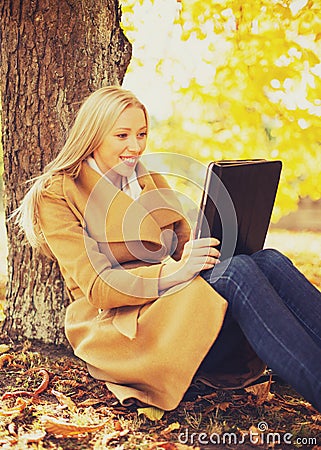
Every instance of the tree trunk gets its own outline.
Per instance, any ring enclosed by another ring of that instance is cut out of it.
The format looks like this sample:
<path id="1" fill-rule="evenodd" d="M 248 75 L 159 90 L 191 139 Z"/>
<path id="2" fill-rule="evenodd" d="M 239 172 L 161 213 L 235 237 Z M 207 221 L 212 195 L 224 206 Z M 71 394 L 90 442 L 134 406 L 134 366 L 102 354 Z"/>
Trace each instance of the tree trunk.
<path id="1" fill-rule="evenodd" d="M 84 97 L 101 86 L 121 83 L 131 56 L 131 46 L 123 34 L 119 24 L 120 16 L 118 0 L 3 0 L 0 7 L 1 17 L 1 82 L 5 201 L 7 217 L 18 206 L 28 187 L 25 182 L 41 173 L 43 168 L 59 152 L 75 114 Z M 63 330 L 64 312 L 68 299 L 57 265 L 33 251 L 24 239 L 18 235 L 18 230 L 13 221 L 8 221 L 7 226 L 9 252 L 8 263 L 8 278 L 6 318 L 3 329 L 12 339 L 39 339 L 47 343 L 61 344 L 65 342 Z"/>

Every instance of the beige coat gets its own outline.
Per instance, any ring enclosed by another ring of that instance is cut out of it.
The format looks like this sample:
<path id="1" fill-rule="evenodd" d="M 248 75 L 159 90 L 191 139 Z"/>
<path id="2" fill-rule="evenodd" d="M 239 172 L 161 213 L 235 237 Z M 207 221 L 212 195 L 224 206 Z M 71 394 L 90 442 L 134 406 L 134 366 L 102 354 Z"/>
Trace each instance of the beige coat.
<path id="1" fill-rule="evenodd" d="M 74 179 L 67 175 L 57 175 L 43 193 L 39 206 L 39 216 L 42 232 L 46 242 L 45 251 L 49 251 L 57 259 L 72 301 L 67 309 L 65 325 L 66 335 L 76 355 L 87 363 L 89 372 L 97 379 L 106 380 L 108 388 L 125 404 L 133 399 L 168 410 L 175 408 L 190 385 L 201 363 L 213 344 L 220 330 L 227 307 L 227 302 L 200 277 L 160 295 L 158 291 L 158 280 L 164 259 L 171 253 L 174 259 L 180 259 L 184 243 L 188 240 L 190 231 L 174 195 L 161 175 L 148 173 L 140 163 L 137 169 L 138 177 L 142 190 L 139 200 L 135 201 L 100 176 L 84 162 L 78 177 Z M 237 368 L 236 378 L 225 377 L 224 373 L 208 374 L 211 384 L 234 386 L 242 385 L 262 372 L 262 364 L 250 354 L 250 358 L 255 365 L 246 363 Z"/>

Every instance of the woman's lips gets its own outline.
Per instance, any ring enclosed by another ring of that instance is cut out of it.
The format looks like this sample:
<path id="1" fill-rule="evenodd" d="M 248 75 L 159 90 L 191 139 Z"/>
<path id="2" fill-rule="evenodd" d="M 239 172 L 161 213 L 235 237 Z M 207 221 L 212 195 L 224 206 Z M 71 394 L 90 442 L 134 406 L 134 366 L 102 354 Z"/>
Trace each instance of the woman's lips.
<path id="1" fill-rule="evenodd" d="M 127 166 L 131 167 L 135 166 L 136 162 L 137 162 L 137 158 L 135 157 L 129 157 L 121 156 L 120 158 Z"/>

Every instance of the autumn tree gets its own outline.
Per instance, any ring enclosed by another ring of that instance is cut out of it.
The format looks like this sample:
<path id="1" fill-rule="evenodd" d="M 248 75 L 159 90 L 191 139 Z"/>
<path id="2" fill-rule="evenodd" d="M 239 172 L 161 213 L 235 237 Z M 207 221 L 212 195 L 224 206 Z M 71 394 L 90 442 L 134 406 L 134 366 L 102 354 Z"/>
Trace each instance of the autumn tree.
<path id="1" fill-rule="evenodd" d="M 120 12 L 117 0 L 51 0 L 33 1 L 3 0 L 0 7 L 1 21 L 1 83 L 5 200 L 7 217 L 15 210 L 28 187 L 25 182 L 41 173 L 42 169 L 59 151 L 82 99 L 92 91 L 104 85 L 121 83 L 131 56 L 131 47 L 120 27 Z M 62 332 L 65 306 L 69 302 L 56 264 L 34 252 L 21 236 L 12 220 L 7 225 L 9 250 L 8 267 L 7 309 L 4 330 L 12 339 L 23 338 L 41 339 L 46 342 L 60 343 L 64 340 Z"/>
<path id="2" fill-rule="evenodd" d="M 164 150 L 186 154 L 206 163 L 212 159 L 257 158 L 282 159 L 284 165 L 275 212 L 275 219 L 295 208 L 300 197 L 309 196 L 315 200 L 321 198 L 321 150 L 320 146 L 321 82 L 321 0 L 294 1 L 290 0 L 229 0 L 205 2 L 201 0 L 173 0 L 171 4 L 179 6 L 167 11 L 171 23 L 157 39 L 162 41 L 164 52 L 158 54 L 158 61 L 155 60 L 155 35 L 148 33 L 145 43 L 140 43 L 131 67 L 137 76 L 146 70 L 146 65 L 154 61 L 154 74 L 151 78 L 161 80 L 154 94 L 163 93 L 171 86 L 171 115 L 155 123 L 149 149 Z M 152 3 L 158 16 L 162 14 L 167 2 L 156 0 L 137 3 L 130 0 L 122 0 L 126 7 L 126 32 L 134 43 L 140 36 L 142 25 L 137 29 L 136 22 L 146 8 L 151 18 Z M 191 172 L 187 177 L 194 177 Z"/>

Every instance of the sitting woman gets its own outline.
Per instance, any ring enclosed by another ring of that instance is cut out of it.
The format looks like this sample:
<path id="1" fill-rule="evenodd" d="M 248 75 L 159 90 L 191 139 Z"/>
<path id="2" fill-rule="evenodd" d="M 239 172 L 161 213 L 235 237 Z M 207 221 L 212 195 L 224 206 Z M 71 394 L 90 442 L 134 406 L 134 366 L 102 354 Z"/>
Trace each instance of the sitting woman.
<path id="1" fill-rule="evenodd" d="M 321 294 L 294 266 L 289 259 L 275 250 L 265 249 L 250 256 L 240 255 L 221 262 L 216 238 L 190 239 L 191 231 L 174 193 L 161 175 L 147 170 L 139 160 L 145 149 L 149 124 L 146 109 L 132 93 L 118 86 L 102 87 L 89 96 L 81 107 L 65 144 L 58 155 L 36 180 L 18 208 L 18 219 L 31 245 L 57 260 L 71 299 L 66 312 L 65 329 L 67 337 L 77 356 L 86 362 L 91 376 L 106 381 L 108 387 L 123 404 L 132 400 L 170 410 L 177 406 L 196 376 L 216 388 L 243 388 L 260 376 L 267 365 L 321 411 Z"/>

